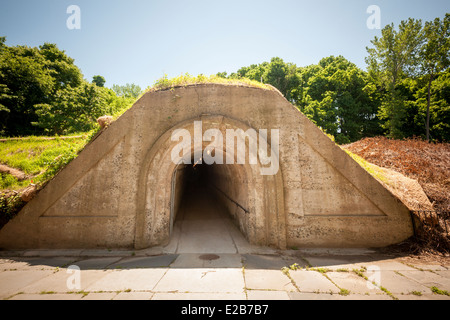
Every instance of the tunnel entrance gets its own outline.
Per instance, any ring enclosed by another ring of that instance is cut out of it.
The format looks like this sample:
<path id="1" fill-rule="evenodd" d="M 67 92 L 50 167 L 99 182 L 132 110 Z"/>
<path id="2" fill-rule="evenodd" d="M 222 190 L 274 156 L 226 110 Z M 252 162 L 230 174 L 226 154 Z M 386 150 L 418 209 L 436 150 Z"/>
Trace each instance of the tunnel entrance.
<path id="1" fill-rule="evenodd" d="M 194 202 L 196 196 L 204 195 L 216 205 L 221 204 L 221 209 L 225 209 L 225 218 L 236 228 L 227 230 L 237 233 L 245 241 L 252 246 L 264 246 L 280 248 L 286 248 L 286 217 L 284 207 L 284 197 L 282 168 L 274 175 L 261 175 L 263 165 L 259 160 L 255 165 L 246 160 L 241 165 L 235 149 L 233 164 L 220 164 L 216 163 L 194 166 L 196 154 L 196 140 L 191 138 L 195 135 L 195 121 L 202 121 L 203 132 L 219 128 L 224 136 L 228 129 L 235 131 L 240 130 L 244 133 L 253 128 L 239 121 L 221 116 L 206 115 L 196 119 L 187 120 L 165 132 L 148 152 L 141 168 L 139 182 L 139 193 L 137 199 L 138 210 L 135 223 L 136 229 L 134 244 L 135 248 L 146 248 L 154 246 L 169 245 L 177 243 L 178 226 L 183 226 L 187 216 L 184 211 L 186 199 L 190 199 L 195 203 L 203 203 L 201 199 Z M 221 153 L 227 160 L 232 154 L 224 143 L 223 148 L 217 147 L 211 150 L 219 159 Z M 188 183 L 189 171 L 198 166 L 199 173 L 198 183 Z M 185 139 L 173 139 L 172 133 L 181 131 L 187 133 Z M 189 190 L 199 186 L 206 191 L 193 192 L 193 196 L 189 198 Z M 201 150 L 208 152 L 211 145 L 210 141 L 204 141 Z M 184 151 L 178 155 L 182 160 L 174 161 L 173 153 Z M 246 158 L 250 156 L 251 149 L 245 141 L 246 147 Z M 189 165 L 184 163 L 190 156 L 192 161 Z M 180 140 L 187 145 L 180 148 Z M 238 139 L 245 139 L 244 135 Z M 237 150 L 238 143 L 234 146 Z"/>
<path id="2" fill-rule="evenodd" d="M 171 225 L 171 238 L 175 234 L 178 239 L 177 252 L 182 253 L 237 253 L 236 238 L 238 242 L 245 241 L 245 216 L 248 212 L 243 205 L 237 202 L 239 192 L 243 192 L 240 196 L 241 201 L 245 202 L 245 193 L 241 184 L 242 180 L 238 173 L 238 168 L 232 168 L 232 165 L 211 165 L 195 163 L 190 165 L 180 164 L 174 172 L 172 184 Z"/>

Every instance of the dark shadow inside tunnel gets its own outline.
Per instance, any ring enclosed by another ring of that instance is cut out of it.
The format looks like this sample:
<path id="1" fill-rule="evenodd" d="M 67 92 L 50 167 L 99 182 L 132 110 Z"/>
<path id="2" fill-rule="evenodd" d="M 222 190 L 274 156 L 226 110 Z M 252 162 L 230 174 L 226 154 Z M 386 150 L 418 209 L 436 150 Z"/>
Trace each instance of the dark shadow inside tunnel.
<path id="1" fill-rule="evenodd" d="M 229 231 L 223 228 L 231 224 L 238 228 L 247 239 L 248 210 L 246 208 L 248 204 L 246 178 L 243 166 L 239 165 L 216 164 L 210 165 L 197 162 L 192 164 L 181 164 L 175 169 L 172 180 L 171 219 L 170 224 L 172 236 L 175 224 L 183 227 L 183 236 L 190 232 L 192 237 L 198 237 L 205 242 L 215 242 L 214 238 L 225 238 Z"/>

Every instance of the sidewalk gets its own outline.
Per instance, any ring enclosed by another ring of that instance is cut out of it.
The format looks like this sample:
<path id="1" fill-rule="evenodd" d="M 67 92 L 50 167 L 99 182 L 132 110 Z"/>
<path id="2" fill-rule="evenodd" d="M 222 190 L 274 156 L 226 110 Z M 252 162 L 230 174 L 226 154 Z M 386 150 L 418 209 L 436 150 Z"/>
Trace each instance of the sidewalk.
<path id="1" fill-rule="evenodd" d="M 425 263 L 423 260 L 400 257 L 365 249 L 310 249 L 281 251 L 250 245 L 229 216 L 207 197 L 198 201 L 188 201 L 175 222 L 171 241 L 167 246 L 138 251 L 96 250 L 33 250 L 17 252 L 0 252 L 0 298 L 13 300 L 28 299 L 48 300 L 55 299 L 110 300 L 135 299 L 170 300 L 296 300 L 329 299 L 336 300 L 369 299 L 373 300 L 414 299 L 422 300 L 433 299 L 450 299 L 450 259 Z"/>
<path id="2" fill-rule="evenodd" d="M 390 300 L 394 299 L 407 300 L 450 299 L 450 266 L 399 257 L 395 258 L 369 250 L 300 250 L 278 251 L 262 248 L 248 248 L 237 253 L 171 253 L 162 247 L 143 251 L 80 250 L 0 252 L 0 299 L 19 300 L 111 300 L 147 299 L 158 300 L 308 300 L 312 299 L 335 300 Z"/>

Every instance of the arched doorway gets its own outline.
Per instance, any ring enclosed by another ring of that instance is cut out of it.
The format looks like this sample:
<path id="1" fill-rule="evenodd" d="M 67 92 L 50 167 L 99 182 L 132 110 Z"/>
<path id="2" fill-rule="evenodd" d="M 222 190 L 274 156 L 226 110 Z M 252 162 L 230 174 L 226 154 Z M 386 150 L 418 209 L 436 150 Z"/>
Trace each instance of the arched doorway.
<path id="1" fill-rule="evenodd" d="M 237 253 L 240 244 L 248 245 L 248 230 L 250 211 L 246 208 L 248 198 L 245 181 L 245 172 L 235 172 L 240 169 L 230 165 L 220 165 L 216 164 L 210 165 L 193 162 L 190 164 L 180 164 L 174 172 L 172 180 L 171 221 L 171 248 L 176 248 L 177 253 Z"/>
<path id="2" fill-rule="evenodd" d="M 264 176 L 259 173 L 262 166 L 258 160 L 258 164 L 249 164 L 215 165 L 202 167 L 203 173 L 209 177 L 205 180 L 210 186 L 209 192 L 214 193 L 216 198 L 223 202 L 223 208 L 227 211 L 251 244 L 284 248 L 286 244 L 286 232 L 282 178 L 280 169 L 276 175 L 270 176 Z M 170 129 L 160 137 L 148 153 L 141 171 L 139 183 L 138 206 L 139 210 L 136 221 L 136 227 L 135 248 L 144 248 L 163 245 L 168 243 L 182 200 L 177 194 L 177 188 L 182 190 L 185 185 L 178 180 L 180 171 L 190 167 L 172 162 L 171 153 L 177 142 L 172 141 L 171 137 L 174 130 L 184 129 L 194 134 L 194 121 L 202 121 L 204 131 L 213 128 L 218 129 L 225 133 L 225 130 L 231 128 L 249 130 L 248 126 L 241 122 L 221 116 L 203 116 L 199 118 L 186 121 Z M 182 158 L 191 158 L 196 161 L 193 144 L 191 149 Z M 225 156 L 227 151 L 225 147 L 221 150 L 216 150 Z M 204 143 L 201 147 L 206 149 L 209 143 Z"/>

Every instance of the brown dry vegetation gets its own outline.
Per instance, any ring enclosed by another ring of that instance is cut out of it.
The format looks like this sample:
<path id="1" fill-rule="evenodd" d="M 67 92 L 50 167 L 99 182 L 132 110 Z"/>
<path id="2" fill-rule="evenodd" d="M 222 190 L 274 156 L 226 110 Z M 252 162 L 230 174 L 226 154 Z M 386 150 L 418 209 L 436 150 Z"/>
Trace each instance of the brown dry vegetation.
<path id="1" fill-rule="evenodd" d="M 393 140 L 382 137 L 367 138 L 351 144 L 343 146 L 343 148 L 361 157 L 367 161 L 381 167 L 390 169 L 401 173 L 407 177 L 418 181 L 432 204 L 435 211 L 446 212 L 450 211 L 450 143 L 428 143 L 420 139 Z M 417 235 L 413 240 L 405 242 L 402 246 L 402 250 L 420 254 L 427 253 L 435 253 L 447 255 L 450 251 L 450 237 L 445 228 L 445 224 L 449 225 L 448 220 L 433 223 L 432 225 L 424 224 L 423 216 L 419 216 L 422 223 Z M 424 210 L 430 210 L 426 208 L 417 208 Z"/>
<path id="2" fill-rule="evenodd" d="M 342 147 L 346 149 L 370 162 L 379 166 L 397 171 L 410 178 L 418 181 L 433 204 L 434 210 L 450 211 L 450 144 L 446 143 L 432 144 L 419 139 L 399 140 L 393 140 L 382 137 L 376 138 L 367 138 L 351 144 Z"/>

